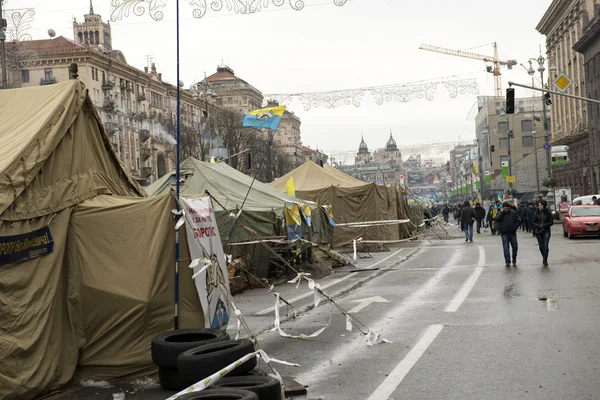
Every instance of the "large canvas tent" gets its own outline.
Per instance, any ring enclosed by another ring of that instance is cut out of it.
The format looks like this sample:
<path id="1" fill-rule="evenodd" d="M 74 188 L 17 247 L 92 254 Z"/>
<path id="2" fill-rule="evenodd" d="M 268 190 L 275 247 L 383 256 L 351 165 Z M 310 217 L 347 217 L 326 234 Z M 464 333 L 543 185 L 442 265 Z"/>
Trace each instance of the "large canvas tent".
<path id="1" fill-rule="evenodd" d="M 0 250 L 0 399 L 30 399 L 63 387 L 70 381 L 88 378 L 96 380 L 139 377 L 154 372 L 149 349 L 152 336 L 172 328 L 174 288 L 174 237 L 173 198 L 169 194 L 149 199 L 123 167 L 108 141 L 87 90 L 81 82 L 73 80 L 59 84 L 0 92 Z M 183 268 L 180 277 L 180 327 L 200 327 L 204 320 L 189 268 Z M 51 236 L 53 248 L 45 247 L 45 254 L 36 258 L 30 253 L 21 261 L 7 260 L 8 243 L 16 243 L 15 236 L 43 229 Z M 184 232 L 182 255 L 188 254 Z"/>
<path id="2" fill-rule="evenodd" d="M 231 167 L 225 163 L 212 163 L 200 161 L 193 158 L 189 158 L 182 162 L 180 169 L 180 196 L 192 196 L 209 192 L 226 210 L 215 204 L 215 210 L 219 230 L 223 239 L 227 237 L 234 222 L 230 214 L 237 214 L 244 202 L 243 211 L 240 215 L 240 222 L 252 229 L 259 236 L 266 237 L 270 236 L 285 235 L 283 224 L 284 208 L 292 206 L 302 201 L 257 180 L 252 183 L 253 178 Z M 324 210 L 316 204 L 308 204 L 311 209 L 312 220 L 311 227 L 303 226 L 308 238 L 315 242 L 330 242 L 332 231 Z M 175 189 L 176 177 L 174 171 L 167 174 L 146 188 L 147 193 L 151 196 L 170 192 Z M 238 227 L 231 233 L 230 242 L 235 242 L 255 239 L 247 231 Z M 248 192 L 251 183 L 253 188 Z"/>
<path id="3" fill-rule="evenodd" d="M 286 189 L 286 184 L 290 178 L 293 178 L 297 197 L 323 204 L 331 204 L 336 223 L 347 223 L 371 221 L 380 221 L 404 219 L 408 218 L 408 206 L 404 190 L 398 185 L 382 185 L 364 182 L 350 176 L 326 164 L 322 167 L 311 161 L 307 161 L 302 165 L 271 183 L 272 187 L 283 193 Z M 383 225 L 358 228 L 344 227 L 336 227 L 334 231 L 335 244 L 343 244 L 360 237 L 366 240 L 376 240 L 393 241 L 409 237 L 409 227 L 404 224 L 399 225 Z"/>

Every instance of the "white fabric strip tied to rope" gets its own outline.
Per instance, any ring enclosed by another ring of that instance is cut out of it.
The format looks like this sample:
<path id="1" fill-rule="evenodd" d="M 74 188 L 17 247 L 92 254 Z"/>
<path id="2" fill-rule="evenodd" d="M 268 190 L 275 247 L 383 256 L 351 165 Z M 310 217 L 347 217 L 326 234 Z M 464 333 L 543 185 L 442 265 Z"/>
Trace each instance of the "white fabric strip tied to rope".
<path id="1" fill-rule="evenodd" d="M 210 259 L 204 258 L 200 258 L 192 261 L 192 262 L 189 266 L 191 269 L 202 266 L 201 267 L 199 271 L 193 274 L 192 279 L 194 279 L 201 274 L 212 265 L 212 261 Z"/>
<path id="2" fill-rule="evenodd" d="M 270 331 L 278 331 L 281 337 L 296 339 L 304 339 L 313 338 L 318 336 L 328 328 L 331 322 L 332 318 L 332 306 L 330 303 L 330 309 L 329 318 L 325 326 L 319 329 L 313 333 L 308 335 L 303 334 L 295 335 L 291 335 L 283 331 L 280 326 L 279 301 L 279 297 L 280 299 L 279 293 L 275 293 L 276 294 L 275 313 L 275 319 L 274 328 Z"/>
<path id="3" fill-rule="evenodd" d="M 181 216 L 178 220 L 175 226 L 175 230 L 177 230 L 184 224 L 185 220 L 186 213 L 185 212 L 183 209 L 179 210 L 174 209 L 170 211 L 176 215 L 181 215 Z"/>
<path id="4" fill-rule="evenodd" d="M 272 362 L 284 365 L 299 367 L 301 365 L 269 357 L 263 350 L 259 350 L 252 353 L 247 354 L 243 357 L 230 364 L 224 368 L 213 374 L 199 381 L 193 385 L 167 398 L 167 400 L 173 400 L 187 393 L 197 392 L 205 389 L 210 386 L 235 369 L 252 358 L 257 356 L 263 359 L 268 365 Z"/>
<path id="5" fill-rule="evenodd" d="M 369 346 L 373 346 L 378 343 L 393 343 L 393 342 L 381 337 L 381 333 L 376 333 L 369 329 L 369 330 L 366 335 L 367 335 L 367 345 Z"/>
<path id="6" fill-rule="evenodd" d="M 299 288 L 300 284 L 303 279 L 307 281 L 308 288 L 313 291 L 314 297 L 314 305 L 315 309 L 320 303 L 321 297 L 316 289 L 320 289 L 319 284 L 315 282 L 312 278 L 308 278 L 312 275 L 310 273 L 300 272 L 297 276 L 287 283 L 297 283 L 296 288 Z"/>

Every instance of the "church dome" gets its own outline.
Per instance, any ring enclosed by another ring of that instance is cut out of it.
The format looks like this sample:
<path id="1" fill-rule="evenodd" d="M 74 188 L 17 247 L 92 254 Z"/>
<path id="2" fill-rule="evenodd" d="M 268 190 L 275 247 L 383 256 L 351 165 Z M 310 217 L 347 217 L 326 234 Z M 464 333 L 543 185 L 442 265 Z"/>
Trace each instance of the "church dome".
<path id="1" fill-rule="evenodd" d="M 390 137 L 386 144 L 386 151 L 396 151 L 398 150 L 396 142 L 393 137 L 391 131 L 390 133 Z"/>
<path id="2" fill-rule="evenodd" d="M 361 137 L 361 141 L 359 147 L 358 153 L 361 154 L 365 154 L 369 153 L 369 151 L 367 145 L 364 140 L 365 139 Z"/>

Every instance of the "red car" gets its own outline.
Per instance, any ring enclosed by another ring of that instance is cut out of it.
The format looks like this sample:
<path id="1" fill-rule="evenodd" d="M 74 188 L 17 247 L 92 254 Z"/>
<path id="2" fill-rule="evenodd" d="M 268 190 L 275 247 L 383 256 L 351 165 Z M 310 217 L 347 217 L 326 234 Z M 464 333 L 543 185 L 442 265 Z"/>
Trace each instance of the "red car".
<path id="1" fill-rule="evenodd" d="M 588 205 L 577 205 L 575 206 L 571 206 L 566 214 L 564 214 L 563 225 L 563 236 L 572 239 L 577 236 L 600 236 L 600 206 Z"/>

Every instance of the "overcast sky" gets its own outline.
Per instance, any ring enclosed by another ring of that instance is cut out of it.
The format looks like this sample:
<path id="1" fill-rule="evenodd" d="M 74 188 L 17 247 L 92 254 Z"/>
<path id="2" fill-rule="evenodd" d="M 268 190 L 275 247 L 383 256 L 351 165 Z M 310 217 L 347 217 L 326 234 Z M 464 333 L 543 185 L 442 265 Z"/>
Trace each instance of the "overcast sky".
<path id="1" fill-rule="evenodd" d="M 474 0 L 350 0 L 342 7 L 333 6 L 333 0 L 305 0 L 307 7 L 301 11 L 291 10 L 287 2 L 278 8 L 271 5 L 268 10 L 251 15 L 236 15 L 223 10 L 219 12 L 208 11 L 204 18 L 194 20 L 188 0 L 181 0 L 181 78 L 186 86 L 213 72 L 222 61 L 234 69 L 235 73 L 265 93 L 281 93 L 335 90 L 402 83 L 456 75 L 477 78 L 481 95 L 493 95 L 493 77 L 485 72 L 485 62 L 426 52 L 417 48 L 423 43 L 493 55 L 493 47 L 484 45 L 496 41 L 503 57 L 527 64 L 529 58 L 538 56 L 544 38 L 534 29 L 552 0 L 505 0 L 498 2 Z M 360 108 L 352 106 L 304 111 L 298 101 L 288 105 L 302 120 L 302 140 L 305 145 L 325 150 L 357 150 L 362 130 L 370 148 L 383 147 L 391 129 L 399 144 L 474 139 L 474 122 L 465 120 L 477 98 L 473 94 L 450 99 L 446 90 L 440 86 L 433 101 L 417 100 L 407 103 L 391 102 L 378 107 L 367 94 Z M 148 16 L 135 16 L 113 23 L 113 47 L 123 51 L 129 63 L 141 69 L 147 64 L 147 56 L 152 55 L 159 71 L 170 82 L 176 82 L 176 57 L 175 0 L 152 0 L 167 2 L 162 22 L 155 22 Z M 30 32 L 34 39 L 47 38 L 47 29 L 52 28 L 59 34 L 73 39 L 72 18 L 82 19 L 89 9 L 89 0 L 8 0 L 6 8 L 35 7 L 36 17 Z M 511 71 L 503 70 L 503 90 L 509 80 L 531 83 L 531 77 L 519 66 Z M 106 20 L 110 18 L 110 0 L 94 0 L 94 11 Z M 532 95 L 517 87 L 517 96 Z"/>

